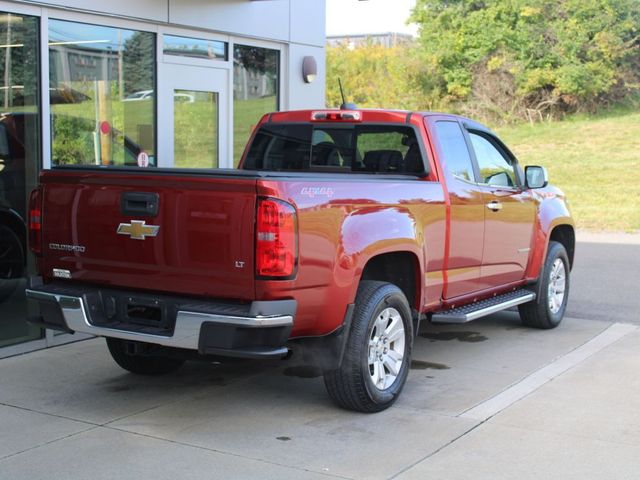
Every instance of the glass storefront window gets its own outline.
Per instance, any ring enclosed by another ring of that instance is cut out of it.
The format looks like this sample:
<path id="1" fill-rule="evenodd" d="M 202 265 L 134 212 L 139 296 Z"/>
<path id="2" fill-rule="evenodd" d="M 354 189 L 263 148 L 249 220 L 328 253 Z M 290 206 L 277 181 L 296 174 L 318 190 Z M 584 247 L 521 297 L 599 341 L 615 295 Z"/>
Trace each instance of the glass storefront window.
<path id="1" fill-rule="evenodd" d="M 174 106 L 174 168 L 217 168 L 219 164 L 218 159 L 218 93 L 213 92 L 186 90 L 174 90 L 173 98 Z"/>
<path id="2" fill-rule="evenodd" d="M 26 220 L 27 198 L 30 191 L 35 187 L 40 160 L 39 73 L 39 20 L 33 17 L 0 12 L 0 319 L 0 347 L 35 339 L 42 337 L 42 330 L 26 323 L 27 307 L 24 291 L 27 275 L 35 272 L 34 260 L 27 247 Z"/>
<path id="3" fill-rule="evenodd" d="M 163 53 L 167 55 L 181 56 L 185 57 L 209 60 L 227 60 L 227 42 L 192 38 L 170 35 L 163 35 Z"/>
<path id="4" fill-rule="evenodd" d="M 279 102 L 278 98 L 279 88 L 279 51 L 252 46 L 234 45 L 234 166 L 238 165 L 239 161 L 252 130 L 263 114 L 278 110 Z"/>
<path id="5" fill-rule="evenodd" d="M 51 19 L 49 24 L 50 96 L 51 110 L 52 166 L 137 166 L 141 158 L 145 166 L 156 166 L 155 145 L 156 119 L 155 81 L 156 73 L 155 50 L 155 34 L 146 32 L 78 23 Z"/>

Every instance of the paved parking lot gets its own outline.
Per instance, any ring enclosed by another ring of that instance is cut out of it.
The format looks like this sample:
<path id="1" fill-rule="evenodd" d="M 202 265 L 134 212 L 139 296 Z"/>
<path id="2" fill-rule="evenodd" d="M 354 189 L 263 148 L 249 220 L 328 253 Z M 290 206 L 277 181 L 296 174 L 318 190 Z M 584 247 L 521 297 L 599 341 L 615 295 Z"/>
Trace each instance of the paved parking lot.
<path id="1" fill-rule="evenodd" d="M 467 325 L 423 328 L 416 342 L 412 371 L 400 401 L 388 411 L 373 415 L 351 413 L 334 408 L 325 393 L 322 379 L 313 371 L 291 367 L 286 363 L 221 365 L 193 363 L 166 377 L 140 378 L 122 371 L 110 358 L 103 340 L 94 339 L 0 361 L 0 479 L 100 479 L 327 478 L 403 478 L 412 479 L 523 478 L 636 479 L 640 470 L 640 383 L 639 326 L 569 318 L 555 331 L 538 331 L 521 327 L 516 313 L 505 312 Z"/>
<path id="2" fill-rule="evenodd" d="M 638 293 L 638 285 L 640 285 L 640 233 L 634 234 L 591 233 L 579 232 L 577 236 L 576 259 L 571 275 L 571 288 L 570 299 L 567 310 L 567 316 L 590 319 L 616 319 L 613 321 L 640 324 L 640 299 Z"/>

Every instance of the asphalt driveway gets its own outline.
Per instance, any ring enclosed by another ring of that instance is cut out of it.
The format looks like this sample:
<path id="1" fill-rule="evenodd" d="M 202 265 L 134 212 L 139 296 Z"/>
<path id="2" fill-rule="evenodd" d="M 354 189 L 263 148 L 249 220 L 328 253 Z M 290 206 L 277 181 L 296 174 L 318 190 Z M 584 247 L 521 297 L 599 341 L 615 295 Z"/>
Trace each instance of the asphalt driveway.
<path id="1" fill-rule="evenodd" d="M 572 274 L 572 281 L 570 299 L 566 315 L 578 318 L 611 320 L 640 324 L 640 234 L 605 234 L 579 233 L 576 251 L 576 260 Z"/>

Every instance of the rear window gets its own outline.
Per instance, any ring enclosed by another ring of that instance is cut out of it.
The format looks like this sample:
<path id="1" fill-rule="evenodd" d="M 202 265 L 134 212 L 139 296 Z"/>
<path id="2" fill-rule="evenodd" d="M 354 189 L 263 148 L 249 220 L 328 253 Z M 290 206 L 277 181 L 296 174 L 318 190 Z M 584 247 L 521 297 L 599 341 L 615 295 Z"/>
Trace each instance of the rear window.
<path id="1" fill-rule="evenodd" d="M 414 129 L 407 126 L 387 125 L 266 124 L 262 126 L 255 136 L 242 169 L 253 170 L 282 171 L 309 171 L 346 173 L 350 172 L 377 173 L 417 174 L 425 172 L 423 159 Z"/>

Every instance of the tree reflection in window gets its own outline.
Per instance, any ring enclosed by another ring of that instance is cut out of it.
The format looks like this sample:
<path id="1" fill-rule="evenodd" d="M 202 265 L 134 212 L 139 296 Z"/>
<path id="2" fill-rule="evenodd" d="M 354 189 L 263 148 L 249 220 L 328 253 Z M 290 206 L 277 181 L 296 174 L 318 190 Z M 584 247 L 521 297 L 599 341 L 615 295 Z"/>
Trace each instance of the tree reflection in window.
<path id="1" fill-rule="evenodd" d="M 237 166 L 252 129 L 257 123 L 263 114 L 278 110 L 279 78 L 279 51 L 275 50 L 252 46 L 234 45 L 234 165 Z"/>

